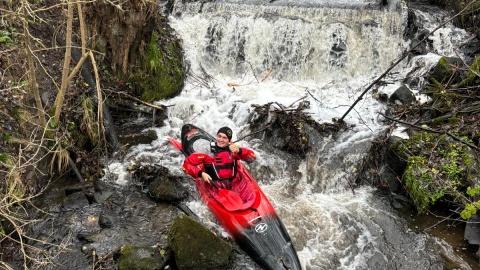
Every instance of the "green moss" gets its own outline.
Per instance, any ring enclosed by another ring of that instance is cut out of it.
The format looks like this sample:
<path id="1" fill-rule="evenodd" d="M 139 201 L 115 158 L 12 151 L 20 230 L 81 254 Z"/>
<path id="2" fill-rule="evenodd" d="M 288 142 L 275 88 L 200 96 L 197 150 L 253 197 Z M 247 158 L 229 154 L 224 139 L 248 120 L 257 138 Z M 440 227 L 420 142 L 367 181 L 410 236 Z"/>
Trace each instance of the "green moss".
<path id="1" fill-rule="evenodd" d="M 431 82 L 435 85 L 435 88 L 442 90 L 445 88 L 450 88 L 457 84 L 461 82 L 463 77 L 467 74 L 464 69 L 458 67 L 464 66 L 464 62 L 461 59 L 452 57 L 444 57 L 446 56 L 440 58 L 437 64 L 428 79 Z"/>
<path id="2" fill-rule="evenodd" d="M 471 65 L 466 78 L 461 81 L 456 87 L 459 87 L 471 85 L 477 85 L 480 83 L 480 79 L 478 75 L 479 73 L 480 75 L 480 55 L 478 55 L 475 59 Z"/>
<path id="3" fill-rule="evenodd" d="M 10 33 L 6 31 L 0 30 L 0 44 L 7 44 L 7 45 L 12 43 L 12 39 L 10 37 Z"/>
<path id="4" fill-rule="evenodd" d="M 155 130 L 149 130 L 147 134 L 147 137 L 153 140 L 155 140 L 159 137 L 158 136 Z"/>
<path id="5" fill-rule="evenodd" d="M 6 132 L 2 134 L 2 139 L 5 143 L 9 143 L 11 139 L 11 137 L 12 137 L 10 133 Z"/>
<path id="6" fill-rule="evenodd" d="M 233 258 L 233 247 L 215 235 L 202 225 L 191 218 L 183 214 L 176 217 L 172 224 L 168 234 L 168 242 L 175 255 L 177 265 L 179 269 L 227 269 Z"/>
<path id="7" fill-rule="evenodd" d="M 419 213 L 423 213 L 437 201 L 441 199 L 446 195 L 456 197 L 470 186 L 478 173 L 475 167 L 470 150 L 465 144 L 454 140 L 448 136 L 425 132 L 420 132 L 409 139 L 398 142 L 393 146 L 395 153 L 407 161 L 407 167 L 402 177 L 405 188 L 416 206 Z M 463 137 L 462 140 L 470 142 L 468 138 Z"/>
<path id="8" fill-rule="evenodd" d="M 435 177 L 436 169 L 428 167 L 428 162 L 426 158 L 421 156 L 414 156 L 409 158 L 407 168 L 403 176 L 403 180 L 408 191 L 419 213 L 423 213 L 439 199 L 444 196 L 445 187 L 435 182 Z"/>
<path id="9" fill-rule="evenodd" d="M 176 39 L 161 46 L 156 42 L 159 37 L 159 33 L 153 32 L 149 43 L 147 44 L 144 57 L 142 67 L 139 71 L 133 73 L 129 78 L 128 83 L 133 86 L 136 92 L 140 95 L 142 100 L 149 102 L 175 96 L 181 91 L 184 85 L 184 76 L 182 63 L 183 59 L 179 41 Z"/>
<path id="10" fill-rule="evenodd" d="M 468 219 L 470 218 L 477 213 L 477 210 L 480 209 L 480 201 L 473 201 L 473 202 L 465 204 L 465 206 L 463 210 L 462 210 L 460 214 L 463 219 Z M 466 193 L 468 196 L 472 197 L 476 196 L 480 194 L 480 186 L 475 186 L 474 188 L 468 187 Z"/>
<path id="11" fill-rule="evenodd" d="M 120 257 L 118 265 L 118 270 L 128 270 L 132 269 L 139 270 L 143 270 L 160 269 L 163 261 L 162 257 L 158 251 L 154 248 L 150 247 L 124 246 L 120 249 Z"/>
<path id="12" fill-rule="evenodd" d="M 444 56 L 440 58 L 431 75 L 430 78 L 431 81 L 443 82 L 446 78 L 450 76 L 452 72 L 451 67 L 449 64 L 448 58 Z"/>
<path id="13" fill-rule="evenodd" d="M 435 147 L 435 143 L 436 135 L 432 133 L 424 132 L 420 132 L 406 140 L 402 140 L 398 141 L 390 146 L 390 150 L 394 152 L 396 155 L 405 160 L 412 156 L 424 155 L 428 155 L 433 147 Z"/>

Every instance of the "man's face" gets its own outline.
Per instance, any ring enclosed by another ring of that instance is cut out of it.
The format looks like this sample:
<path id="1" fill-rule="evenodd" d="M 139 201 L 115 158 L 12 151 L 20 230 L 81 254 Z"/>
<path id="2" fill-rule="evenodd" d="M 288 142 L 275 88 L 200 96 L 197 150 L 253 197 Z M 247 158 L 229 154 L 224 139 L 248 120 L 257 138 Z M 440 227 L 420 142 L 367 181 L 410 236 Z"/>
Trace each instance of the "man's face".
<path id="1" fill-rule="evenodd" d="M 227 147 L 229 144 L 229 140 L 226 134 L 222 133 L 218 133 L 216 139 L 216 140 L 218 147 L 223 148 Z"/>

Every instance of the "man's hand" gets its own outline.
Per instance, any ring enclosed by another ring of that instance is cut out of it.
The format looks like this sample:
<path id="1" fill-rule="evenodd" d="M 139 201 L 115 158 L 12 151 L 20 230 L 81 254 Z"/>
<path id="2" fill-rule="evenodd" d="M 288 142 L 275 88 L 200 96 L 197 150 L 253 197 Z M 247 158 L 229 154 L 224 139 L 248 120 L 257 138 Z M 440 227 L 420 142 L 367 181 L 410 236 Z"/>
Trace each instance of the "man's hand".
<path id="1" fill-rule="evenodd" d="M 202 172 L 201 176 L 204 181 L 208 183 L 210 183 L 210 182 L 212 179 L 209 174 L 208 174 L 204 172 Z"/>
<path id="2" fill-rule="evenodd" d="M 229 145 L 229 148 L 232 153 L 238 153 L 239 151 L 239 147 L 235 144 L 233 143 Z"/>

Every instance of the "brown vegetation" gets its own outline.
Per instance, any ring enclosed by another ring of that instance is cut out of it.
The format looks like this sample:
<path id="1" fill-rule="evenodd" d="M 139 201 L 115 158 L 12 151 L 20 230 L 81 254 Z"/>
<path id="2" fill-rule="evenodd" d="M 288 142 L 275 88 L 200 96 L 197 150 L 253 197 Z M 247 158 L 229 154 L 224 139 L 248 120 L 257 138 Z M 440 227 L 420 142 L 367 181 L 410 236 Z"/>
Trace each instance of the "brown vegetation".
<path id="1" fill-rule="evenodd" d="M 0 268 L 10 268 L 5 262 L 23 256 L 25 270 L 30 264 L 39 266 L 49 263 L 49 258 L 42 258 L 41 251 L 26 243 L 30 241 L 26 228 L 36 222 L 28 218 L 28 209 L 34 208 L 35 199 L 48 187 L 49 181 L 63 176 L 68 170 L 73 169 L 80 182 L 93 181 L 99 178 L 103 166 L 100 162 L 108 153 L 110 138 L 104 135 L 113 131 L 113 124 L 105 119 L 103 87 L 124 94 L 115 96 L 117 102 L 134 99 L 146 105 L 151 105 L 131 95 L 138 93 L 139 89 L 125 87 L 124 80 L 129 78 L 130 72 L 143 64 L 146 47 L 150 42 L 150 50 L 155 53 L 157 40 L 150 40 L 153 33 L 160 30 L 164 31 L 164 39 L 168 39 L 168 29 L 158 22 L 161 18 L 156 1 L 140 0 L 130 1 L 117 5 L 109 1 L 20 1 L 0 1 L 1 24 L 0 29 L 0 92 L 2 99 L 0 103 L 0 133 L 2 137 L 0 144 L 0 179 L 5 180 L 0 182 Z M 85 73 L 94 74 L 89 78 L 85 78 Z M 116 29 L 110 28 L 114 20 Z M 182 71 L 181 65 L 175 69 Z M 176 85 L 173 91 L 179 92 Z M 118 36 L 112 36 L 115 30 Z M 104 49 L 99 53 L 98 48 Z M 152 105 L 156 109 L 163 109 Z"/>

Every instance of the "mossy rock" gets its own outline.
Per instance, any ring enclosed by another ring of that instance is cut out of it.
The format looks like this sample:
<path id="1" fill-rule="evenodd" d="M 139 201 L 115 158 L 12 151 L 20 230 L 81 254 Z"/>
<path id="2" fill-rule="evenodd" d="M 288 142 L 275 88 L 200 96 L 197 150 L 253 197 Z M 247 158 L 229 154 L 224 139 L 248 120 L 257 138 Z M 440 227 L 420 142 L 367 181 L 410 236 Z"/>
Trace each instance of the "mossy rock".
<path id="1" fill-rule="evenodd" d="M 410 195 L 419 213 L 423 213 L 436 203 L 447 195 L 451 198 L 455 198 L 463 194 L 466 189 L 470 186 L 474 186 L 478 179 L 478 161 L 473 150 L 463 143 L 453 139 L 445 134 L 439 134 L 424 132 L 420 132 L 410 138 L 410 139 L 397 142 L 391 146 L 393 151 L 402 159 L 407 161 L 407 166 L 402 177 L 402 181 L 408 194 Z M 460 138 L 466 142 L 470 141 L 466 138 Z"/>
<path id="2" fill-rule="evenodd" d="M 144 270 L 161 269 L 165 262 L 166 258 L 163 257 L 160 250 L 152 247 L 130 246 L 123 246 L 120 251 L 120 256 L 118 266 L 118 270 Z"/>
<path id="3" fill-rule="evenodd" d="M 132 73 L 128 80 L 128 84 L 134 87 L 136 93 L 143 100 L 147 102 L 173 97 L 179 94 L 183 88 L 184 84 L 183 60 L 183 56 L 179 39 L 175 38 L 166 43 L 159 42 L 160 37 L 157 32 L 153 32 L 150 40 L 146 47 L 144 57 L 142 61 L 142 68 Z"/>
<path id="4" fill-rule="evenodd" d="M 151 182 L 148 186 L 149 193 L 152 198 L 156 201 L 169 202 L 176 202 L 180 201 L 184 199 L 188 196 L 187 190 L 180 184 L 179 180 L 173 176 L 169 175 L 161 175 L 156 177 L 153 182 Z"/>
<path id="5" fill-rule="evenodd" d="M 214 270 L 228 269 L 232 262 L 234 253 L 231 245 L 222 239 L 218 237 L 201 224 L 189 217 L 182 214 L 175 218 L 168 234 L 168 242 L 173 251 L 178 269 L 199 270 L 207 269 Z"/>
<path id="6" fill-rule="evenodd" d="M 440 58 L 437 64 L 432 72 L 429 77 L 429 80 L 432 81 L 438 82 L 442 84 L 447 84 L 445 83 L 454 84 L 459 83 L 465 75 L 465 72 L 458 68 L 464 66 L 463 62 L 460 58 L 446 57 L 445 56 Z"/>
<path id="7" fill-rule="evenodd" d="M 465 79 L 461 82 L 455 87 L 472 86 L 478 86 L 480 83 L 480 77 L 477 75 L 480 74 L 480 55 L 478 55 L 470 66 L 468 73 Z"/>

